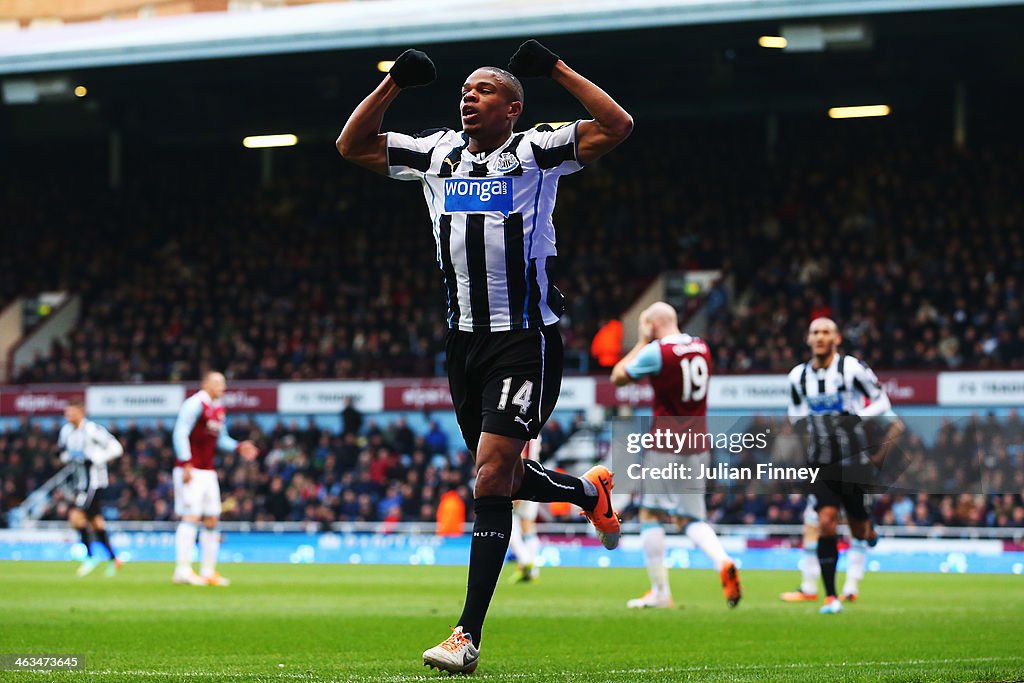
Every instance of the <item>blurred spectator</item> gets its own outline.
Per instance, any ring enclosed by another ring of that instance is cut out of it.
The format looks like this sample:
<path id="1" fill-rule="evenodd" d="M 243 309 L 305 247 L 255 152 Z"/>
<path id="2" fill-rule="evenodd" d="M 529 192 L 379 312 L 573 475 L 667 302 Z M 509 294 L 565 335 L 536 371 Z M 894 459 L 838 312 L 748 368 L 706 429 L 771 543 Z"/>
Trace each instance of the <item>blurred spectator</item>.
<path id="1" fill-rule="evenodd" d="M 595 357 L 598 365 L 603 368 L 610 368 L 616 364 L 623 354 L 623 327 L 619 319 L 613 319 L 602 324 L 594 337 L 591 346 L 591 355 Z"/>
<path id="2" fill-rule="evenodd" d="M 431 421 L 429 425 L 429 430 L 425 437 L 425 443 L 431 454 L 440 454 L 448 452 L 448 438 L 444 431 L 440 429 L 439 424 L 435 421 Z"/>
<path id="3" fill-rule="evenodd" d="M 464 532 L 464 524 L 466 520 L 466 506 L 465 502 L 455 489 L 448 489 L 441 497 L 437 511 L 437 522 L 436 533 L 440 536 L 461 536 Z"/>
<path id="4" fill-rule="evenodd" d="M 345 406 L 341 413 L 342 425 L 342 436 L 353 435 L 358 435 L 362 429 L 363 421 L 363 414 L 355 407 L 353 398 L 350 396 L 345 398 Z"/>

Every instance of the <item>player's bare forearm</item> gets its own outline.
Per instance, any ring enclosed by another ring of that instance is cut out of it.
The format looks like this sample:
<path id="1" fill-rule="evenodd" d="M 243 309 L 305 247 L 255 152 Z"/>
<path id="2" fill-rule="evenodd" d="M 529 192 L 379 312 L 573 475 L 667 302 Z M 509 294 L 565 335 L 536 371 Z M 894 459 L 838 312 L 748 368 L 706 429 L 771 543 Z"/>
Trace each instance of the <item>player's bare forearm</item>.
<path id="1" fill-rule="evenodd" d="M 581 103 L 594 119 L 582 122 L 577 133 L 577 139 L 579 147 L 579 161 L 584 164 L 593 162 L 616 147 L 629 136 L 633 128 L 633 117 L 601 88 L 566 65 L 564 61 L 558 60 L 552 73 L 552 79 L 561 85 Z"/>
<path id="2" fill-rule="evenodd" d="M 879 448 L 871 458 L 872 462 L 878 467 L 882 467 L 890 453 L 897 444 L 906 429 L 905 425 L 901 420 L 897 418 L 888 427 Z"/>
<path id="3" fill-rule="evenodd" d="M 379 133 L 385 113 L 401 90 L 391 77 L 387 75 L 376 89 L 367 96 L 354 110 L 347 121 L 336 142 L 336 147 L 343 158 L 378 173 L 387 174 L 386 135 Z"/>
<path id="4" fill-rule="evenodd" d="M 651 340 L 641 337 L 634 346 L 614 367 L 611 374 L 611 381 L 617 386 L 626 386 L 634 381 L 625 369 Z"/>

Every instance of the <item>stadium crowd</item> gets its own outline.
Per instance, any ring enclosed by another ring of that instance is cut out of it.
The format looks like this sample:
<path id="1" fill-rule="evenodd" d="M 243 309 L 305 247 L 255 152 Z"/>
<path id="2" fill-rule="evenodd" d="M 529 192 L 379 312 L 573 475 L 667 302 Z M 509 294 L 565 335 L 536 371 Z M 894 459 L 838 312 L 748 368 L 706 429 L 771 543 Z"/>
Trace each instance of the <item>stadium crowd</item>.
<path id="1" fill-rule="evenodd" d="M 589 355 L 591 338 L 606 321 L 617 318 L 656 274 L 671 269 L 719 269 L 735 282 L 733 301 L 717 286 L 704 300 L 717 372 L 786 371 L 805 356 L 804 332 L 810 318 L 829 314 L 840 322 L 845 349 L 879 368 L 1024 368 L 1020 273 L 1024 273 L 1022 145 L 981 138 L 962 149 L 921 125 L 864 123 L 851 126 L 804 127 L 773 154 L 750 154 L 765 145 L 759 127 L 717 129 L 701 123 L 636 131 L 627 154 L 613 156 L 562 183 L 556 217 L 561 255 L 555 281 L 568 297 L 562 328 L 568 354 Z M 445 335 L 443 290 L 425 212 L 417 188 L 360 173 L 326 150 L 299 147 L 277 157 L 276 180 L 263 187 L 237 156 L 165 149 L 159 164 L 140 165 L 115 192 L 100 174 L 71 177 L 80 170 L 52 168 L 40 152 L 18 160 L 25 173 L 0 185 L 8 229 L 0 237 L 0 304 L 19 294 L 64 288 L 82 296 L 82 317 L 69 339 L 40 355 L 14 379 L 19 382 L 170 381 L 195 379 L 206 368 L 222 368 L 230 379 L 409 376 L 434 374 Z M 358 434 L 332 435 L 309 425 L 287 423 L 267 434 L 253 433 L 266 452 L 256 466 L 225 457 L 222 468 L 226 520 L 431 520 L 440 496 L 449 490 L 467 500 L 472 467 L 465 452 L 439 442 L 438 432 L 417 435 L 400 425 L 368 426 Z M 1019 426 L 989 440 L 990 466 L 1004 495 L 883 495 L 874 500 L 879 522 L 921 526 L 1024 525 L 1022 439 Z M 166 519 L 171 515 L 169 473 L 173 462 L 167 429 L 134 427 L 118 433 L 128 451 L 115 465 L 109 503 L 123 519 Z M 2 509 L 8 510 L 54 472 L 51 435 L 27 423 L 0 434 Z M 721 522 L 799 522 L 803 503 L 797 495 L 749 496 L 717 491 L 711 498 L 712 519 Z M 929 490 L 949 490 L 938 471 L 919 473 Z M 963 434 L 954 427 L 935 449 L 948 451 Z M 547 449 L 570 431 L 555 424 Z M 58 499 L 49 516 L 62 517 L 66 502 Z M 52 184 L 24 183 L 50 173 Z"/>
<path id="2" fill-rule="evenodd" d="M 358 415 L 335 434 L 322 429 L 314 423 L 280 422 L 267 433 L 243 417 L 232 425 L 232 433 L 255 440 L 263 449 L 259 462 L 249 463 L 235 454 L 224 454 L 218 466 L 225 520 L 261 522 L 300 521 L 326 525 L 336 521 L 434 521 L 441 496 L 452 490 L 466 503 L 471 503 L 470 484 L 475 471 L 467 450 L 453 447 L 447 434 L 433 421 L 427 432 L 416 435 L 403 418 L 381 424 Z M 110 428 L 125 447 L 125 455 L 110 464 L 110 483 L 100 502 L 112 513 L 110 517 L 127 521 L 171 519 L 173 511 L 171 471 L 175 464 L 169 423 L 143 427 L 131 422 L 124 429 Z M 11 509 L 61 469 L 56 450 L 56 432 L 44 431 L 38 424 L 27 420 L 0 433 L 0 461 L 2 465 L 0 514 Z M 543 453 L 546 458 L 571 434 L 554 420 L 545 428 Z M 58 487 L 43 518 L 64 519 L 67 515 L 69 499 Z"/>
<path id="3" fill-rule="evenodd" d="M 710 339 L 718 371 L 785 371 L 803 357 L 806 321 L 820 314 L 839 320 L 848 352 L 860 355 L 876 369 L 1024 367 L 1024 339 L 1019 276 L 1024 270 L 1021 147 L 980 141 L 964 150 L 917 127 L 866 124 L 806 129 L 776 164 L 749 150 L 763 147 L 763 139 L 739 126 L 723 131 L 694 126 L 669 136 L 638 129 L 627 154 L 612 157 L 561 183 L 556 220 L 561 255 L 555 281 L 568 297 L 562 329 L 570 357 L 588 356 L 592 338 L 603 323 L 618 317 L 655 275 L 669 269 L 718 269 L 735 281 L 735 301 L 717 287 L 707 299 Z M 205 367 L 220 367 L 232 379 L 434 375 L 445 332 L 443 290 L 425 212 L 417 188 L 364 174 L 328 154 L 298 147 L 282 159 L 277 181 L 266 187 L 232 169 L 235 158 L 204 160 L 201 168 L 185 153 L 126 180 L 124 189 L 114 193 L 95 181 L 53 191 L 52 202 L 11 185 L 1 191 L 15 230 L 4 232 L 0 295 L 65 287 L 82 295 L 83 317 L 69 339 L 40 355 L 15 378 L 20 382 L 177 380 L 196 378 Z M 117 248 L 93 250 L 85 260 L 66 248 L 80 236 Z"/>
<path id="4" fill-rule="evenodd" d="M 256 463 L 247 463 L 234 454 L 224 455 L 219 467 L 225 520 L 258 522 L 297 521 L 322 527 L 335 522 L 435 521 L 441 496 L 452 491 L 465 503 L 471 502 L 473 464 L 467 452 L 453 444 L 435 422 L 425 433 L 416 434 L 402 418 L 385 423 L 374 420 L 334 433 L 300 421 L 279 422 L 267 433 L 243 418 L 232 426 L 233 434 L 255 439 L 263 453 Z M 909 478 L 916 490 L 874 496 L 872 512 L 877 523 L 910 527 L 1024 526 L 1024 421 L 1015 413 L 1003 419 L 988 417 L 945 423 L 930 448 L 913 434 L 903 442 L 915 469 Z M 114 432 L 125 446 L 125 455 L 111 464 L 111 482 L 101 503 L 110 517 L 122 520 L 170 520 L 173 509 L 171 475 L 174 459 L 168 425 L 142 427 L 133 424 Z M 54 447 L 56 434 L 43 431 L 38 424 L 26 422 L 0 433 L 2 512 L 12 509 L 59 469 Z M 716 523 L 747 524 L 801 524 L 805 499 L 793 490 L 760 496 L 743 489 L 717 489 L 708 495 L 709 519 Z M 544 431 L 542 458 L 548 459 L 582 425 L 578 420 L 565 425 L 552 419 Z M 57 492 L 44 518 L 66 519 L 68 498 Z M 544 518 L 560 521 L 579 521 L 576 514 L 553 516 L 545 509 Z M 977 464 L 977 476 L 965 481 L 962 477 L 970 462 Z M 747 451 L 741 458 L 754 462 L 765 455 Z M 785 456 L 776 449 L 771 455 L 772 461 L 785 462 Z"/>
<path id="5" fill-rule="evenodd" d="M 802 359 L 807 321 L 824 315 L 840 322 L 845 350 L 867 361 L 872 367 L 888 369 L 1024 368 L 1024 318 L 1021 311 L 1021 275 L 1024 271 L 1024 207 L 1020 172 L 1021 148 L 1012 144 L 961 150 L 911 134 L 894 145 L 861 146 L 838 140 L 819 140 L 818 159 L 835 159 L 840 165 L 811 163 L 796 183 L 779 189 L 780 204 L 758 229 L 766 247 L 742 303 L 716 311 L 708 335 L 719 371 L 786 371 Z"/>

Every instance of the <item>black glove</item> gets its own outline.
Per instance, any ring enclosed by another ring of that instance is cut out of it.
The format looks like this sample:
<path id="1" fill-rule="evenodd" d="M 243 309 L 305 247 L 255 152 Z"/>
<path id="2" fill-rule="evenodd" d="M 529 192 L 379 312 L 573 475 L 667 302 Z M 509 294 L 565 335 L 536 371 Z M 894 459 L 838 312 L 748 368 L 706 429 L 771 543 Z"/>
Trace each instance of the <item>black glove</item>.
<path id="1" fill-rule="evenodd" d="M 389 73 L 392 78 L 400 88 L 414 87 L 426 85 L 434 81 L 436 77 L 436 68 L 432 61 L 424 52 L 413 49 L 408 49 L 397 58 Z"/>
<path id="2" fill-rule="evenodd" d="M 511 58 L 508 64 L 508 70 L 519 78 L 540 77 L 550 78 L 559 57 L 535 40 L 531 39 L 522 44 Z"/>

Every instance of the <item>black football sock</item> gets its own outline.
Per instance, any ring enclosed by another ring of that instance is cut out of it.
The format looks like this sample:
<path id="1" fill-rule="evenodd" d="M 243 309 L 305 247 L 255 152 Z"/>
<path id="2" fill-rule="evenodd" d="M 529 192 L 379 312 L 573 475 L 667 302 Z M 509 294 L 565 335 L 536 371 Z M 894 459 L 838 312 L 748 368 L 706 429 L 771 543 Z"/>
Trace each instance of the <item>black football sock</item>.
<path id="1" fill-rule="evenodd" d="M 109 541 L 109 537 L 105 528 L 96 530 L 95 533 L 97 540 L 102 544 L 109 554 L 110 559 L 116 559 L 116 555 Z"/>
<path id="2" fill-rule="evenodd" d="M 86 546 L 87 554 L 90 558 L 93 555 L 91 547 L 90 538 L 89 532 L 87 527 L 82 527 L 79 531 L 82 543 Z"/>
<path id="3" fill-rule="evenodd" d="M 483 623 L 508 549 L 512 526 L 512 498 L 502 496 L 485 496 L 474 500 L 475 520 L 472 538 L 467 591 L 464 609 L 458 623 L 479 648 Z"/>
<path id="4" fill-rule="evenodd" d="M 535 461 L 524 460 L 524 476 L 519 489 L 513 493 L 513 499 L 541 502 L 569 502 L 588 511 L 593 509 L 597 502 L 597 491 L 592 483 L 571 475 L 547 469 Z"/>
<path id="5" fill-rule="evenodd" d="M 838 548 L 837 537 L 832 536 L 828 537 L 820 537 L 818 541 L 817 550 L 818 559 L 826 594 L 826 596 L 834 597 L 837 595 L 835 585 L 836 568 L 838 559 Z"/>

